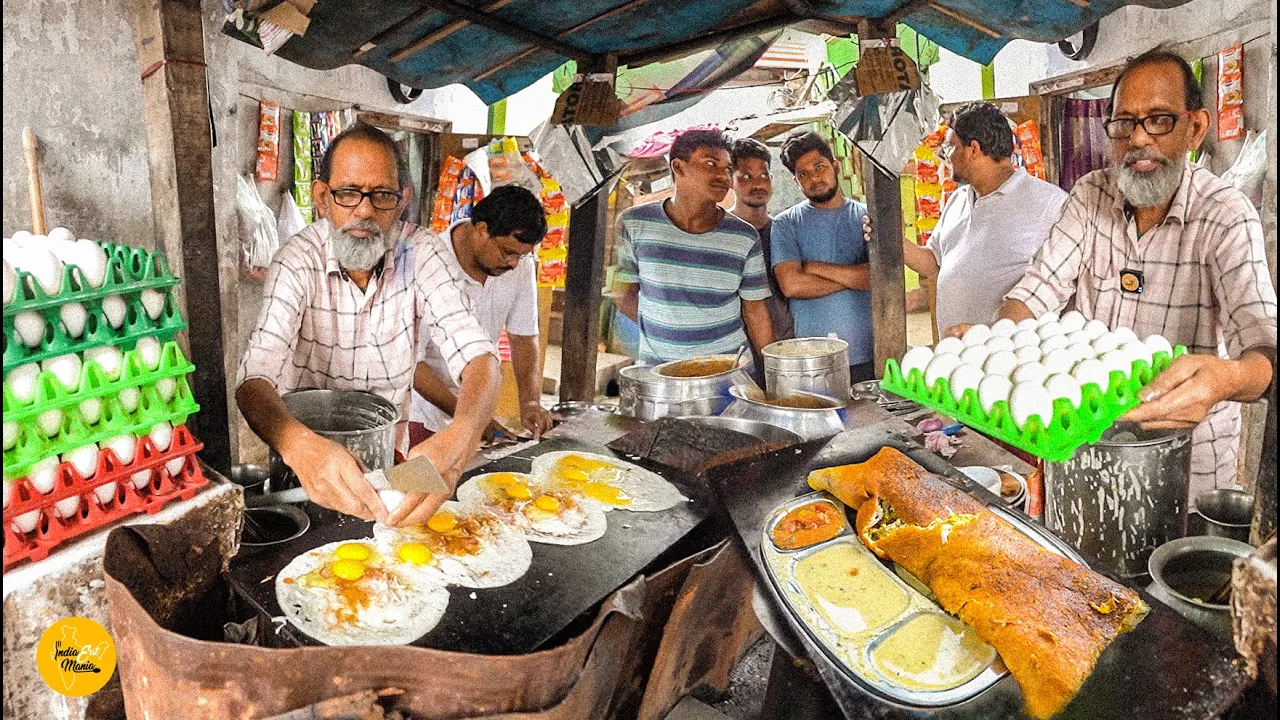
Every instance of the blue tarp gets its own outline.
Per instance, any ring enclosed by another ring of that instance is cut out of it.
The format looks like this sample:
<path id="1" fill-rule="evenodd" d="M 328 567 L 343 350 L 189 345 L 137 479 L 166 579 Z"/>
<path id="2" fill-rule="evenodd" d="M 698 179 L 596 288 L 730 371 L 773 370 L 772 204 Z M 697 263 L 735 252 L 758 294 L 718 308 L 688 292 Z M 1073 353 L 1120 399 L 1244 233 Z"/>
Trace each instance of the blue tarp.
<path id="1" fill-rule="evenodd" d="M 986 65 L 1006 43 L 1017 38 L 1050 43 L 1075 34 L 1117 8 L 1132 4 L 1161 8 L 1179 6 L 1188 0 L 1090 0 L 1085 8 L 1066 0 L 813 0 L 514 0 L 488 14 L 524 29 L 595 54 L 636 52 L 660 47 L 713 31 L 738 26 L 789 10 L 815 18 L 883 17 L 910 3 L 919 8 L 901 20 L 942 47 Z M 466 84 L 487 104 L 525 88 L 570 59 L 549 50 L 533 48 L 529 43 L 472 23 L 397 63 L 389 60 L 395 53 L 456 19 L 443 11 L 423 11 L 420 5 L 392 0 L 319 0 L 310 13 L 311 22 L 307 34 L 289 39 L 276 55 L 312 69 L 330 69 L 357 62 L 410 87 L 435 88 L 454 83 Z M 369 41 L 412 18 L 359 57 L 355 53 Z M 565 31 L 618 8 L 624 8 L 569 35 Z M 492 0 L 459 0 L 459 4 L 479 9 L 492 4 Z M 962 20 L 932 7 L 940 5 L 969 21 Z M 476 79 L 501 64 L 501 69 Z"/>

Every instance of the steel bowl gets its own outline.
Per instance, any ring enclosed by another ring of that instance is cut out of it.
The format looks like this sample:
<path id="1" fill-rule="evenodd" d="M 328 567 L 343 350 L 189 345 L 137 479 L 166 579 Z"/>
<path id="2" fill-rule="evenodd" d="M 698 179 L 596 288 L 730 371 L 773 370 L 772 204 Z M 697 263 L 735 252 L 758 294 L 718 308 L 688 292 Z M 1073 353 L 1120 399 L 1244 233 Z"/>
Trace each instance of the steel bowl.
<path id="1" fill-rule="evenodd" d="M 286 409 L 303 425 L 317 434 L 347 448 L 369 469 L 386 469 L 394 464 L 396 428 L 400 415 L 399 409 L 386 399 L 372 393 L 361 391 L 339 391 L 323 389 L 307 389 L 286 393 L 281 397 Z M 272 492 L 299 486 L 299 481 L 273 448 L 271 452 L 268 489 Z"/>
<path id="2" fill-rule="evenodd" d="M 1202 531 L 1204 535 L 1227 538 L 1248 543 L 1254 504 L 1254 496 L 1243 491 L 1223 488 L 1202 493 L 1197 496 L 1194 514 L 1203 525 Z"/>
<path id="3" fill-rule="evenodd" d="M 679 418 L 702 426 L 721 428 L 752 436 L 768 444 L 782 444 L 791 445 L 803 442 L 804 438 L 792 431 L 763 422 L 740 418 L 719 416 L 715 417 L 693 416 L 686 416 Z"/>
<path id="4" fill-rule="evenodd" d="M 756 389 L 735 386 L 729 389 L 734 401 L 721 413 L 721 417 L 746 419 L 761 422 L 788 430 L 808 440 L 830 437 L 845 429 L 844 425 L 846 412 L 844 405 L 829 397 L 808 393 L 792 393 L 791 397 L 806 396 L 830 402 L 833 407 L 821 408 L 799 408 L 775 404 Z"/>
<path id="5" fill-rule="evenodd" d="M 242 463 L 232 465 L 230 478 L 234 483 L 239 485 L 243 488 L 246 495 L 254 495 L 263 493 L 265 485 L 269 476 L 269 469 L 262 465 Z"/>
<path id="6" fill-rule="evenodd" d="M 1148 569 L 1152 579 L 1148 592 L 1190 621 L 1223 638 L 1230 639 L 1232 635 L 1230 605 L 1209 603 L 1204 600 L 1224 583 L 1231 579 L 1232 567 L 1235 558 L 1249 556 L 1254 549 L 1248 544 L 1227 538 L 1207 536 L 1192 536 L 1173 540 L 1155 548 L 1148 561 Z"/>

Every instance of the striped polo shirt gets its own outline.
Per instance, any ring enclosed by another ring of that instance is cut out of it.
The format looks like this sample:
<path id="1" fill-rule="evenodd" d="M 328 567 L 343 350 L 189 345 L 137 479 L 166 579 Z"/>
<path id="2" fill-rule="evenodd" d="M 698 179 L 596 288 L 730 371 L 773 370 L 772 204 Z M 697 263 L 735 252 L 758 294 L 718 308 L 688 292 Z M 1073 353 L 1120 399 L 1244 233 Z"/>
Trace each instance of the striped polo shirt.
<path id="1" fill-rule="evenodd" d="M 751 225 L 726 212 L 712 230 L 697 235 L 681 231 L 668 217 L 661 201 L 626 209 L 619 220 L 618 279 L 626 284 L 639 284 L 639 361 L 653 363 L 682 359 L 699 355 L 735 352 L 747 340 L 742 319 L 741 300 L 764 300 L 770 296 L 764 258 L 757 233 Z"/>

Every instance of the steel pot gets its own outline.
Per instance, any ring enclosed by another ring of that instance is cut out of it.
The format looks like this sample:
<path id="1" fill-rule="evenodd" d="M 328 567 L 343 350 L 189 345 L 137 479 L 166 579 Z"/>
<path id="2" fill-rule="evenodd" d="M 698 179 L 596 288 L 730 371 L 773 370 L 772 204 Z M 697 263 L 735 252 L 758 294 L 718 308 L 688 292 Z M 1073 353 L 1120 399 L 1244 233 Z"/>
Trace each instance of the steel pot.
<path id="1" fill-rule="evenodd" d="M 1192 520 L 1194 524 L 1193 531 L 1197 534 L 1228 538 L 1248 543 L 1254 502 L 1254 496 L 1243 491 L 1223 488 L 1205 492 L 1197 496 Z"/>
<path id="2" fill-rule="evenodd" d="M 793 393 L 792 397 L 808 395 L 831 403 L 831 407 L 819 408 L 801 408 L 778 405 L 771 402 L 757 389 L 734 386 L 729 391 L 735 400 L 722 412 L 721 417 L 747 419 L 761 422 L 788 430 L 808 440 L 830 437 L 845 429 L 845 407 L 834 399 L 802 392 Z"/>
<path id="3" fill-rule="evenodd" d="M 291 392 L 282 396 L 286 409 L 302 424 L 317 434 L 347 448 L 370 470 L 391 468 L 395 458 L 396 428 L 400 412 L 390 401 L 368 392 L 310 389 Z M 270 459 L 270 477 L 268 491 L 273 492 L 301 485 L 295 476 L 273 448 Z"/>
<path id="4" fill-rule="evenodd" d="M 1147 573 L 1148 560 L 1154 548 L 1186 534 L 1191 452 L 1191 432 L 1145 431 L 1125 422 L 1106 430 L 1097 444 L 1083 446 L 1065 463 L 1044 463 L 1045 525 L 1075 547 L 1105 563 L 1123 577 L 1141 577 Z"/>
<path id="5" fill-rule="evenodd" d="M 1149 558 L 1148 566 L 1152 581 L 1148 592 L 1194 623 L 1225 639 L 1232 638 L 1232 626 L 1229 605 L 1208 603 L 1204 600 L 1232 577 L 1232 569 L 1235 558 L 1249 556 L 1254 550 L 1248 544 L 1226 538 L 1206 536 L 1193 536 L 1174 540 L 1157 547 Z"/>
<path id="6" fill-rule="evenodd" d="M 766 390 L 770 397 L 788 397 L 797 391 L 809 392 L 838 399 L 846 404 L 851 397 L 851 385 L 849 371 L 848 343 L 833 336 L 824 338 L 818 337 L 789 339 L 773 342 L 762 349 Z"/>
<path id="7" fill-rule="evenodd" d="M 619 410 L 621 414 L 645 420 L 651 420 L 671 416 L 717 416 L 731 401 L 729 388 L 739 383 L 757 387 L 747 371 L 750 362 L 748 358 L 739 362 L 737 367 L 724 372 L 704 376 L 684 378 L 663 376 L 658 371 L 675 363 L 666 363 L 657 366 L 635 365 L 619 370 Z M 694 359 L 734 359 L 733 355 L 720 355 Z"/>

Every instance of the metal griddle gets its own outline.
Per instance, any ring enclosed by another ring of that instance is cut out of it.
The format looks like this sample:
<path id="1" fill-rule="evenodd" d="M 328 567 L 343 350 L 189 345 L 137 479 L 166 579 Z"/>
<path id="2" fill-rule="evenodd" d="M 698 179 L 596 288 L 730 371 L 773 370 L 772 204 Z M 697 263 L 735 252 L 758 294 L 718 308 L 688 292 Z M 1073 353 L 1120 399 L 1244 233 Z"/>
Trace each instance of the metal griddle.
<path id="1" fill-rule="evenodd" d="M 663 512 L 643 513 L 615 510 L 607 513 L 608 530 L 602 538 L 588 544 L 568 547 L 534 543 L 531 569 L 516 582 L 499 588 L 479 589 L 449 587 L 450 602 L 439 625 L 411 645 L 461 652 L 500 655 L 524 654 L 535 651 L 572 626 L 612 592 L 695 537 L 695 532 L 712 514 L 711 496 L 703 481 L 650 461 L 628 457 L 601 446 L 565 439 L 547 440 L 522 452 L 496 460 L 465 475 L 463 479 L 482 473 L 504 471 L 529 472 L 532 458 L 547 452 L 573 450 L 617 457 L 654 471 L 673 483 L 692 501 Z M 230 578 L 233 590 L 257 612 L 270 617 L 284 615 L 275 597 L 275 577 L 295 556 L 331 542 L 372 537 L 372 522 L 350 517 L 308 502 L 301 505 L 312 521 L 311 530 L 295 540 L 250 551 L 246 547 L 230 564 Z M 319 645 L 288 623 L 278 633 L 285 645 Z"/>
<path id="2" fill-rule="evenodd" d="M 729 514 L 754 563 L 762 591 L 775 612 L 774 621 L 787 636 L 778 640 L 786 646 L 803 648 L 846 718 L 892 720 L 935 716 L 956 720 L 1024 717 L 1020 687 L 1011 674 L 969 701 L 936 711 L 903 708 L 873 697 L 848 679 L 804 633 L 771 588 L 761 560 L 760 545 L 764 522 L 776 505 L 810 491 L 805 480 L 810 469 L 865 461 L 885 446 L 896 447 L 929 470 L 981 500 L 998 503 L 997 497 L 964 478 L 944 461 L 913 442 L 880 426 L 844 432 L 831 439 L 769 453 L 711 470 L 707 478 Z M 1058 718 L 1134 720 L 1138 718 L 1203 718 L 1219 715 L 1233 703 L 1251 682 L 1235 649 L 1186 620 L 1139 588 L 1139 592 L 1152 611 L 1134 630 L 1117 638 L 1103 653 L 1093 673 Z M 1123 583 L 1114 573 L 1087 557 L 1093 570 Z"/>

